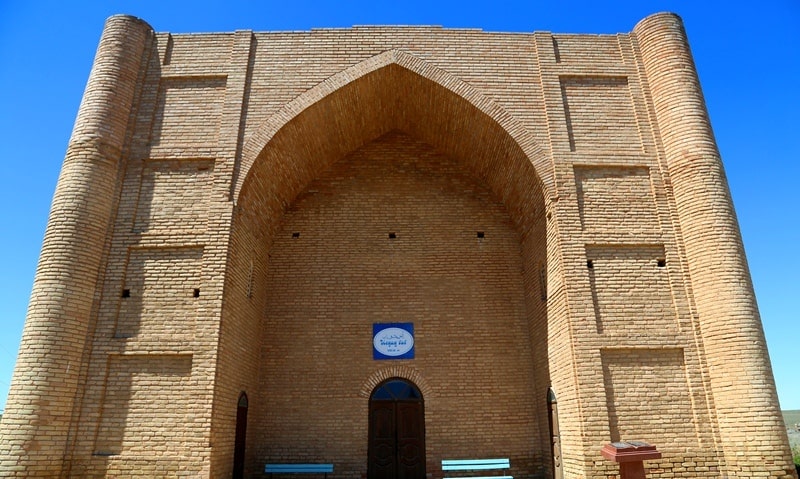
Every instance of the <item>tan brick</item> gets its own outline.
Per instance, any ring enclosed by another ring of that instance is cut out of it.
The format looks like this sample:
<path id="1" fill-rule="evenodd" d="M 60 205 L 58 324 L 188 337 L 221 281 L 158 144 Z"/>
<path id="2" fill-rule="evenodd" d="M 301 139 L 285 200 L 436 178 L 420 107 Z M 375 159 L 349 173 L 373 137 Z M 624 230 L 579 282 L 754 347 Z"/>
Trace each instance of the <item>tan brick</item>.
<path id="1" fill-rule="evenodd" d="M 442 458 L 509 457 L 516 479 L 553 477 L 549 396 L 556 399 L 563 478 L 618 477 L 618 467 L 598 454 L 607 441 L 639 439 L 655 443 L 664 456 L 646 464 L 652 478 L 795 477 L 736 219 L 680 18 L 658 13 L 619 35 L 516 34 L 423 27 L 361 27 L 303 32 L 157 33 L 133 17 L 115 16 L 106 25 L 55 194 L 19 358 L 0 432 L 0 474 L 4 477 L 231 477 L 238 404 L 247 397 L 245 477 L 260 477 L 266 462 L 333 462 L 336 477 L 360 479 L 367 475 L 369 394 L 386 379 L 402 378 L 415 384 L 423 396 L 426 473 L 440 478 Z M 372 324 L 411 321 L 416 335 L 415 358 L 393 361 L 372 360 Z"/>

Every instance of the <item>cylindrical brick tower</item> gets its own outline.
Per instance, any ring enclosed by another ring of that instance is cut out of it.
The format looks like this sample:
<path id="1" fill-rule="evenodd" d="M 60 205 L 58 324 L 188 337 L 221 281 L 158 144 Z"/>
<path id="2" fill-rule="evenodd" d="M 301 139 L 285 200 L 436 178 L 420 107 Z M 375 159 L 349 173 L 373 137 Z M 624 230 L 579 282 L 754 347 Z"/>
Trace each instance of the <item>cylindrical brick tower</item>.
<path id="1" fill-rule="evenodd" d="M 152 29 L 141 20 L 128 16 L 112 16 L 106 23 L 56 188 L 33 288 L 20 349 L 0 432 L 0 477 L 56 477 L 61 474 L 65 456 L 84 352 L 88 343 L 89 330 L 104 251 L 111 225 L 129 119 L 146 47 L 152 36 Z"/>
<path id="2" fill-rule="evenodd" d="M 769 472 L 771 476 L 793 477 L 794 473 L 780 413 L 773 376 L 751 280 L 727 182 L 718 150 L 711 129 L 701 89 L 681 19 L 673 14 L 660 13 L 643 20 L 634 28 L 651 93 L 669 176 L 671 180 L 687 265 L 709 371 L 708 377 L 718 419 L 721 448 L 724 454 L 724 476 L 751 477 L 751 471 Z"/>

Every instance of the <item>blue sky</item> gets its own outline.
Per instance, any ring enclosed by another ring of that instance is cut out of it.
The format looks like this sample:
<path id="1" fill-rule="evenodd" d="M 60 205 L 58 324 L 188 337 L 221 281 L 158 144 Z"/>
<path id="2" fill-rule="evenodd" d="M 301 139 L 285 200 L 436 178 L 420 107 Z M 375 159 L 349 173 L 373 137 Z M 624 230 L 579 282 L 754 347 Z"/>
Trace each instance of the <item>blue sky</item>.
<path id="1" fill-rule="evenodd" d="M 767 0 L 759 2 L 649 1 L 503 1 L 487 2 L 415 0 L 400 2 L 229 1 L 216 3 L 201 1 L 84 1 L 80 2 L 0 0 L 0 206 L 0 356 L 0 411 L 4 408 L 48 212 L 59 170 L 105 18 L 121 12 L 144 18 L 156 31 L 186 32 L 292 30 L 372 24 L 418 24 L 481 28 L 488 31 L 580 33 L 628 33 L 641 18 L 659 11 L 675 11 L 684 19 L 739 218 L 783 409 L 800 409 L 800 346 L 798 332 L 800 301 L 800 222 L 797 217 L 800 168 L 800 3 L 796 0 Z"/>

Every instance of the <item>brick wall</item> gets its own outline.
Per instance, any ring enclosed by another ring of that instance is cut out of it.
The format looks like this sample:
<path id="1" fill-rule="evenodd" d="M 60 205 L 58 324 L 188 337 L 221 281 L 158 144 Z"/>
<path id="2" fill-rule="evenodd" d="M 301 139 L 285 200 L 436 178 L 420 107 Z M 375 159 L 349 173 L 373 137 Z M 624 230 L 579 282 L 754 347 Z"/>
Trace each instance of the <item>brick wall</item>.
<path id="1" fill-rule="evenodd" d="M 629 35 L 512 34 L 424 27 L 363 27 L 293 32 L 156 35 L 140 20 L 120 16 L 109 19 L 59 182 L 17 368 L 0 434 L 0 472 L 5 476 L 164 476 L 227 477 L 232 469 L 237 400 L 244 391 L 249 400 L 245 475 L 256 478 L 267 461 L 334 462 L 336 476 L 358 478 L 366 473 L 367 407 L 371 390 L 384 379 L 401 376 L 417 384 L 424 395 L 427 473 L 439 478 L 442 457 L 511 457 L 513 476 L 522 479 L 552 475 L 547 397 L 550 387 L 557 396 L 564 477 L 614 477 L 617 467 L 599 456 L 600 446 L 615 439 L 643 439 L 658 445 L 665 457 L 648 463 L 651 477 L 795 477 L 736 223 L 680 20 L 663 13 L 643 20 Z M 401 361 L 373 361 L 370 328 L 375 322 L 414 322 L 417 357 Z"/>

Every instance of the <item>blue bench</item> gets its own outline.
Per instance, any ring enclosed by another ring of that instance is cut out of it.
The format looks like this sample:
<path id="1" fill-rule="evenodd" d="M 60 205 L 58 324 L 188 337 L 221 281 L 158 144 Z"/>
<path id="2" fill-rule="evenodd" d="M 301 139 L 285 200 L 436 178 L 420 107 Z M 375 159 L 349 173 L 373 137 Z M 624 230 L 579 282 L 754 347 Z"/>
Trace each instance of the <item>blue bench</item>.
<path id="1" fill-rule="evenodd" d="M 513 476 L 507 475 L 507 471 L 510 467 L 510 460 L 508 458 L 496 459 L 473 459 L 441 460 L 442 469 L 446 474 L 450 471 L 479 471 L 502 470 L 504 475 L 476 476 L 468 476 L 472 479 L 513 479 Z M 461 475 L 453 476 L 449 476 L 445 475 L 445 479 L 454 479 L 457 477 L 465 477 Z"/>
<path id="2" fill-rule="evenodd" d="M 305 473 L 309 474 L 316 473 L 324 473 L 326 479 L 328 473 L 333 473 L 333 464 L 328 464 L 310 463 L 308 464 L 266 464 L 264 472 L 271 475 L 276 474 Z"/>

